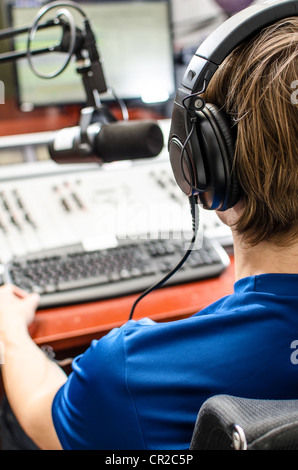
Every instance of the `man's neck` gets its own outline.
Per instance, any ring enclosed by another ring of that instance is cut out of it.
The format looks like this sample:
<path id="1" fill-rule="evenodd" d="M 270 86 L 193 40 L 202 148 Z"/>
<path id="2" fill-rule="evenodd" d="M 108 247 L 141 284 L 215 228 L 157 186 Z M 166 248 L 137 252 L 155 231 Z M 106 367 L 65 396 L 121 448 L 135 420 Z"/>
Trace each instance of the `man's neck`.
<path id="1" fill-rule="evenodd" d="M 298 242 L 290 246 L 279 246 L 275 244 L 267 242 L 263 242 L 253 247 L 249 247 L 243 243 L 242 238 L 236 235 L 234 238 L 235 270 L 236 280 L 245 277 L 253 275 L 269 273 L 281 273 L 298 274 Z"/>

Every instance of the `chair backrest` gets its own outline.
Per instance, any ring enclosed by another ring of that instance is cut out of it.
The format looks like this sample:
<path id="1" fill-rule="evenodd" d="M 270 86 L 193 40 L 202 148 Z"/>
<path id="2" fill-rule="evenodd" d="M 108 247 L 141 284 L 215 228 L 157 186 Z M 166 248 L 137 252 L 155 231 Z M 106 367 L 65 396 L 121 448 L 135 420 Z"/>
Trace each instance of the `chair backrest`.
<path id="1" fill-rule="evenodd" d="M 266 400 L 242 398 L 226 395 L 218 395 L 208 399 L 202 406 L 198 414 L 189 450 L 298 450 L 298 400 Z"/>

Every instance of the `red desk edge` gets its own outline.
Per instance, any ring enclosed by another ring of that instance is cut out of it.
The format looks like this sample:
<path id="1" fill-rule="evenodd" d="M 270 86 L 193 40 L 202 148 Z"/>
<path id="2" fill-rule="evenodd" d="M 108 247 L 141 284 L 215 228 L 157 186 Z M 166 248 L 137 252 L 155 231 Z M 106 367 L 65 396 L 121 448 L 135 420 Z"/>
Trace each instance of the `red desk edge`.
<path id="1" fill-rule="evenodd" d="M 138 295 L 130 295 L 128 296 L 88 303 L 43 310 L 38 310 L 34 321 L 30 328 L 30 333 L 37 345 L 50 345 L 56 350 L 61 350 L 86 345 L 93 339 L 98 339 L 113 328 L 121 326 L 127 321 L 134 301 Z M 164 287 L 151 293 L 140 301 L 135 311 L 134 319 L 148 317 L 156 321 L 171 321 L 185 318 L 199 311 L 219 299 L 233 292 L 234 278 L 234 260 L 231 256 L 231 264 L 219 277 L 191 283 L 168 287 Z"/>

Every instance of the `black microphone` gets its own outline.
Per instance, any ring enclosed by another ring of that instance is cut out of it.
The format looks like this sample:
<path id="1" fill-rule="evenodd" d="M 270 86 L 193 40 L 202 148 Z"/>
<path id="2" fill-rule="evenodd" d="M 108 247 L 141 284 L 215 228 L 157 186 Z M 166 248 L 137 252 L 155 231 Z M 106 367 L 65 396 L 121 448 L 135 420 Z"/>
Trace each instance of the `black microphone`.
<path id="1" fill-rule="evenodd" d="M 64 163 L 80 163 L 95 162 L 102 163 L 122 160 L 126 160 L 148 158 L 157 156 L 161 151 L 164 145 L 164 140 L 162 131 L 156 121 L 150 120 L 142 120 L 140 121 L 118 121 L 110 123 L 96 123 L 90 124 L 83 134 L 80 126 L 63 129 L 57 132 L 53 140 L 49 145 L 49 152 L 52 159 L 59 164 Z"/>

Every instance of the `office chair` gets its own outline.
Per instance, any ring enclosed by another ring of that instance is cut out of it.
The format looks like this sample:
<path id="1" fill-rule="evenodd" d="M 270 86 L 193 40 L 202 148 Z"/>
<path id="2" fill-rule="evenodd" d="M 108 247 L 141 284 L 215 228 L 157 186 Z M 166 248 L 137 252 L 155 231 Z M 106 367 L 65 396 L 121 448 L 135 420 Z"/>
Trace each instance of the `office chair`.
<path id="1" fill-rule="evenodd" d="M 272 400 L 250 399 L 224 395 L 218 395 L 210 398 L 204 402 L 198 414 L 189 450 L 298 450 L 298 400 Z"/>

